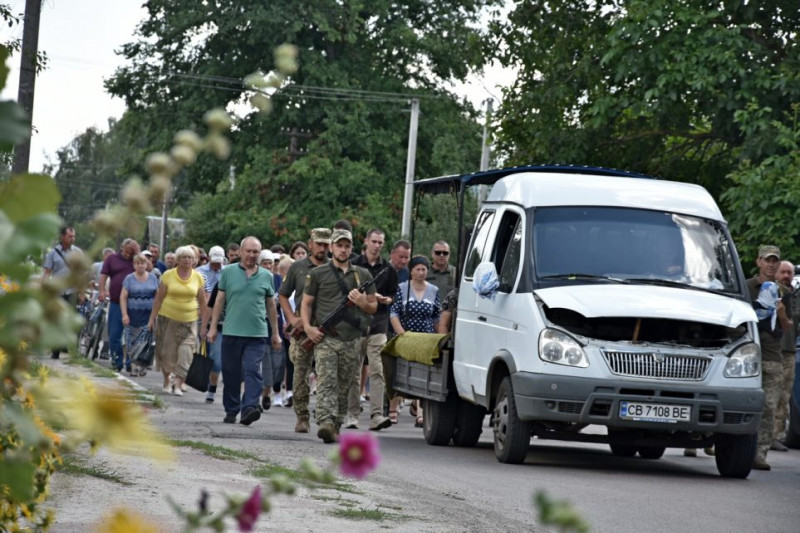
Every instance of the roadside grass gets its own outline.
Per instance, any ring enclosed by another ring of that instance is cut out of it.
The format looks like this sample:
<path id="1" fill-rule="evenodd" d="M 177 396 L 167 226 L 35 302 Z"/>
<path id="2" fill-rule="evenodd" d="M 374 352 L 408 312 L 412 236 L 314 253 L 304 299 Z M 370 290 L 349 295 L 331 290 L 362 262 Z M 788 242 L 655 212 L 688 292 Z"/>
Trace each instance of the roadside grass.
<path id="1" fill-rule="evenodd" d="M 70 356 L 65 362 L 67 365 L 78 366 L 88 369 L 95 377 L 108 378 L 113 379 L 117 377 L 117 374 L 111 370 L 105 367 L 99 365 L 90 359 L 77 354 L 77 352 L 70 352 Z"/>
<path id="2" fill-rule="evenodd" d="M 335 509 L 329 512 L 330 515 L 337 517 L 351 520 L 370 521 L 376 521 L 380 522 L 387 521 L 404 521 L 413 518 L 407 515 L 392 513 L 381 510 L 380 505 L 377 509 L 353 508 L 345 505 L 345 508 Z"/>
<path id="3" fill-rule="evenodd" d="M 128 486 L 134 485 L 133 483 L 126 480 L 117 473 L 101 465 L 89 465 L 84 457 L 72 454 L 67 454 L 62 456 L 62 464 L 58 465 L 56 470 L 61 473 L 74 476 L 84 476 L 93 477 Z"/>
<path id="4" fill-rule="evenodd" d="M 336 482 L 329 484 L 319 484 L 308 481 L 302 471 L 273 464 L 252 453 L 192 440 L 180 440 L 172 439 L 168 443 L 176 447 L 188 447 L 202 452 L 206 455 L 213 458 L 232 461 L 241 460 L 250 461 L 255 464 L 247 470 L 246 474 L 256 478 L 265 479 L 281 476 L 293 482 L 311 487 L 331 489 L 346 493 L 360 494 L 351 483 Z"/>
<path id="5" fill-rule="evenodd" d="M 259 457 L 249 452 L 245 452 L 224 447 L 210 444 L 198 441 L 186 440 L 179 440 L 171 439 L 168 443 L 176 447 L 189 447 L 201 451 L 206 455 L 210 457 L 222 460 L 236 460 L 240 459 L 249 460 L 261 463 L 263 460 Z"/>

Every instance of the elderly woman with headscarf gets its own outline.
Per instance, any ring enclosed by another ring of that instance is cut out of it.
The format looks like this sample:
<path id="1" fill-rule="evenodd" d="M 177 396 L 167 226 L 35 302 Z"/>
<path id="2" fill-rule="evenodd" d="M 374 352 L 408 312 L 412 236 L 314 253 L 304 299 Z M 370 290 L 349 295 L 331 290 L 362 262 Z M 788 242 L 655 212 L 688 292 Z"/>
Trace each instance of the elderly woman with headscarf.
<path id="1" fill-rule="evenodd" d="M 404 283 L 399 284 L 397 292 L 390 310 L 390 322 L 396 334 L 400 335 L 406 331 L 410 331 L 422 333 L 435 333 L 441 314 L 439 290 L 436 286 L 426 281 L 427 274 L 431 264 L 425 256 L 417 255 L 411 259 L 408 266 L 409 270 L 409 279 Z M 415 402 L 411 409 L 412 414 L 417 416 L 415 424 L 418 428 L 423 426 L 422 408 Z M 390 405 L 390 418 L 394 423 L 397 419 L 397 403 L 395 398 Z"/>
<path id="2" fill-rule="evenodd" d="M 182 246 L 175 251 L 177 266 L 163 273 L 155 299 L 148 326 L 152 329 L 155 324 L 156 338 L 156 359 L 164 376 L 163 392 L 179 396 L 183 394 L 181 387 L 192 361 L 197 335 L 197 324 L 199 313 L 205 312 L 206 304 L 203 276 L 192 268 L 197 260 L 193 250 L 188 246 Z M 171 387 L 169 380 L 170 373 L 175 377 Z"/>

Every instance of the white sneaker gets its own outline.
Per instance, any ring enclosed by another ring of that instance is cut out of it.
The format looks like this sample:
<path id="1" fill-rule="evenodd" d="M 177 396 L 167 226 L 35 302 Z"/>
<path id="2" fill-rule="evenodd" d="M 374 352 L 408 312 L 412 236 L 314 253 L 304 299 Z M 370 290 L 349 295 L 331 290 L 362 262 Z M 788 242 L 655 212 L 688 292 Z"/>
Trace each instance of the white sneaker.
<path id="1" fill-rule="evenodd" d="M 350 429 L 358 429 L 358 421 L 356 417 L 353 417 L 348 415 L 345 419 L 343 424 L 345 428 Z"/>
<path id="2" fill-rule="evenodd" d="M 274 398 L 272 402 L 273 407 L 274 406 L 283 406 L 283 396 L 281 393 L 277 393 Z"/>

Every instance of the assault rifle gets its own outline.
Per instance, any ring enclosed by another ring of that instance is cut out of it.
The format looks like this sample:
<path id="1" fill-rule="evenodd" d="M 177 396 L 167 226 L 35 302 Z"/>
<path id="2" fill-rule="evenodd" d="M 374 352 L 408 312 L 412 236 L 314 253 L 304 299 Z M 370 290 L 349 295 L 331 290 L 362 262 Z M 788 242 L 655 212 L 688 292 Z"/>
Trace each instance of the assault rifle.
<path id="1" fill-rule="evenodd" d="M 345 312 L 355 304 L 350 300 L 348 296 L 345 296 L 344 300 L 322 320 L 318 328 L 323 334 L 327 334 L 331 333 L 335 335 L 335 327 L 344 317 Z M 372 279 L 361 284 L 357 289 L 359 292 L 364 293 L 370 285 L 375 284 L 377 280 L 387 273 L 390 267 L 385 267 Z M 310 338 L 306 338 L 302 343 L 302 348 L 307 351 L 312 350 L 315 344 Z M 291 335 L 296 338 L 294 332 L 299 330 L 295 329 Z"/>

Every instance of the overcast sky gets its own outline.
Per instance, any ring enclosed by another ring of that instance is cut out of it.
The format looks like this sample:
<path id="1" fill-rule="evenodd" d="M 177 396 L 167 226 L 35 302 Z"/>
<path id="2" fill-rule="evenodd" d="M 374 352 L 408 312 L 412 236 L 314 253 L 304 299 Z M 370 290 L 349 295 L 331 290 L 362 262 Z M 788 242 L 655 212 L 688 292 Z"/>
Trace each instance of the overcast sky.
<path id="1" fill-rule="evenodd" d="M 109 77 L 122 60 L 113 52 L 123 44 L 132 40 L 135 27 L 145 15 L 141 0 L 44 0 L 40 24 L 39 50 L 47 53 L 49 60 L 48 67 L 36 80 L 33 122 L 35 130 L 32 137 L 30 172 L 41 171 L 48 161 L 55 162 L 55 152 L 92 125 L 106 131 L 108 117 L 120 117 L 124 110 L 124 103 L 119 99 L 112 99 L 103 89 L 103 79 Z M 499 98 L 498 83 L 508 83 L 512 75 L 495 68 L 481 79 L 475 79 L 461 89 L 477 107 L 491 94 Z M 19 68 L 19 56 L 15 55 L 7 62 L 11 70 L 6 88 L 0 97 L 4 99 L 17 99 Z M 0 42 L 22 35 L 22 25 L 10 29 L 4 25 L 0 30 Z M 13 13 L 24 13 L 25 0 L 1 0 L 11 5 Z"/>

